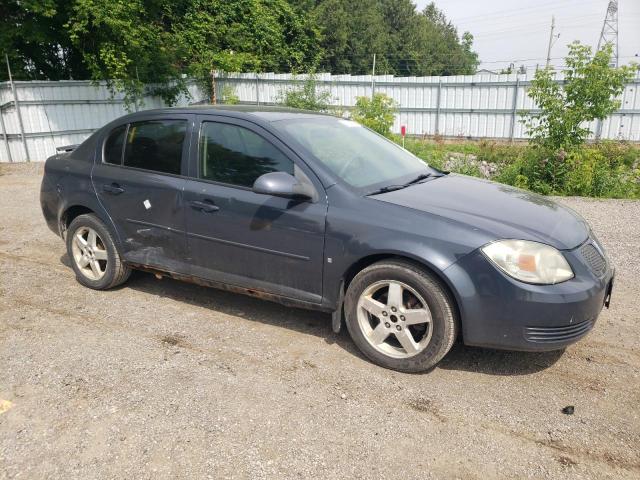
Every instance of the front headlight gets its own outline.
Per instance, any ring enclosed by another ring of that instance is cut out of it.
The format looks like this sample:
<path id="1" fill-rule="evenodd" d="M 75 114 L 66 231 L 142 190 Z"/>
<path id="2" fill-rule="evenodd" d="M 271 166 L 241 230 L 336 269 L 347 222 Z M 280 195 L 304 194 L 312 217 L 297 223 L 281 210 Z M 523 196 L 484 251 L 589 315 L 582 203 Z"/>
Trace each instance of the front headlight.
<path id="1" fill-rule="evenodd" d="M 502 240 L 485 245 L 481 250 L 493 263 L 506 273 L 516 279 L 524 282 L 536 284 L 555 284 L 573 278 L 574 274 L 570 266 L 560 251 L 551 246 L 536 242 L 520 240 Z"/>

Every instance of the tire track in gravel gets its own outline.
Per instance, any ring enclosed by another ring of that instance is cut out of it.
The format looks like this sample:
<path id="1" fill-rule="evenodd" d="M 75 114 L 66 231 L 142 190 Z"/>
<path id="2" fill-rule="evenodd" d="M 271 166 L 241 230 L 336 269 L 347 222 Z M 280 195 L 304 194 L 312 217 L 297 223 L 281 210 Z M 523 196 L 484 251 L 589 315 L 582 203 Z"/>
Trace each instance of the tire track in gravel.
<path id="1" fill-rule="evenodd" d="M 480 423 L 481 427 L 495 432 L 507 435 L 520 440 L 564 454 L 571 455 L 575 458 L 579 458 L 583 461 L 595 461 L 608 466 L 618 467 L 626 470 L 632 473 L 636 472 L 640 472 L 640 461 L 636 461 L 623 459 L 608 451 L 600 452 L 578 449 L 570 446 L 565 443 L 551 439 L 540 439 L 531 434 L 507 429 L 495 423 Z"/>
<path id="2" fill-rule="evenodd" d="M 577 387 L 587 391 L 597 391 L 602 392 L 607 386 L 603 385 L 600 379 L 582 375 L 577 371 L 568 369 L 552 368 L 548 368 L 542 372 L 546 375 L 551 375 L 564 381 L 569 379 Z M 54 268 L 59 271 L 70 272 L 73 279 L 73 272 L 68 267 L 43 260 L 35 259 L 25 256 L 8 253 L 0 250 L 0 256 L 15 261 L 21 261 L 48 268 Z M 624 351 L 640 359 L 640 353 L 633 349 L 620 346 L 614 346 Z M 34 308 L 42 308 L 41 304 L 28 300 L 27 297 L 21 297 L 20 302 L 28 304 Z M 182 342 L 182 347 L 192 350 L 196 352 L 206 353 L 206 350 L 200 350 L 196 347 L 186 342 Z M 56 308 L 46 307 L 50 312 L 65 316 L 70 316 L 70 311 L 58 311 Z M 617 384 L 616 388 L 634 395 L 635 390 L 631 384 L 626 389 Z M 618 365 L 631 366 L 628 362 L 614 356 L 615 360 Z M 603 342 L 591 341 L 587 338 L 584 345 L 595 344 L 603 344 Z M 162 333 L 155 336 L 146 335 L 147 338 L 153 338 L 157 340 L 162 337 Z M 105 326 L 114 324 L 101 322 Z M 605 344 L 610 349 L 615 347 L 611 345 Z M 209 350 L 208 353 L 213 353 L 213 350 Z M 611 351 L 606 353 L 611 356 Z"/>
<path id="3" fill-rule="evenodd" d="M 104 331 L 131 335 L 135 338 L 141 338 L 155 345 L 165 353 L 167 346 L 188 350 L 197 354 L 205 355 L 216 360 L 220 353 L 216 348 L 206 348 L 195 345 L 185 338 L 178 336 L 163 334 L 149 334 L 141 330 L 103 320 L 98 316 L 87 314 L 79 315 L 71 309 L 56 307 L 44 304 L 43 300 L 6 291 L 5 300 L 11 306 L 24 306 L 39 311 L 55 315 L 63 321 L 70 322 L 85 327 L 98 328 Z M 415 411 L 435 416 L 440 422 L 449 423 L 465 428 L 474 427 L 508 436 L 521 442 L 570 456 L 583 462 L 594 462 L 608 466 L 622 468 L 630 472 L 640 472 L 640 463 L 626 460 L 609 451 L 597 452 L 574 448 L 557 441 L 537 438 L 535 435 L 506 428 L 498 424 L 484 421 L 474 422 L 463 415 L 455 417 L 440 410 L 435 413 L 425 410 L 421 404 Z M 225 351 L 224 356 L 233 362 L 249 362 L 252 368 L 257 367 L 270 373 L 281 364 L 281 357 L 257 360 L 251 356 L 230 349 Z M 578 388 L 592 390 L 590 383 L 593 379 L 566 370 L 546 369 L 543 374 L 551 375 L 566 381 L 568 375 Z M 44 261 L 0 251 L 0 256 L 15 261 L 21 261 L 49 269 L 54 266 L 57 270 L 70 271 L 65 267 Z M 315 380 L 329 386 L 335 382 L 335 378 L 315 374 Z"/>

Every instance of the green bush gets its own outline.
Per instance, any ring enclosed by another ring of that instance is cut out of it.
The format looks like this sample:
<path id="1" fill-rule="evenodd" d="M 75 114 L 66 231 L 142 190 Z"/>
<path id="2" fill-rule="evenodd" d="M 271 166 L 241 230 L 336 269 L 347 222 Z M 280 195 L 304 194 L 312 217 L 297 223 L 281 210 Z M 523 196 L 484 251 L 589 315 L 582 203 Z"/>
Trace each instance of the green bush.
<path id="1" fill-rule="evenodd" d="M 355 107 L 351 118 L 382 135 L 391 136 L 391 128 L 395 118 L 396 104 L 391 98 L 381 93 L 374 93 L 373 98 L 365 97 L 357 97 Z"/>
<path id="2" fill-rule="evenodd" d="M 231 85 L 225 85 L 222 90 L 222 103 L 229 105 L 236 105 L 240 103 L 240 99 L 236 93 L 235 88 Z"/>
<path id="3" fill-rule="evenodd" d="M 331 93 L 327 90 L 319 90 L 315 75 L 310 75 L 301 85 L 290 89 L 281 90 L 278 95 L 278 103 L 288 107 L 311 111 L 326 112 L 330 110 Z"/>
<path id="4" fill-rule="evenodd" d="M 504 144 L 488 141 L 452 143 L 446 143 L 420 139 L 408 138 L 404 144 L 407 149 L 433 166 L 440 169 L 450 169 L 456 173 L 482 177 L 482 173 L 477 167 L 478 162 L 487 162 L 496 166 L 497 173 L 492 180 L 547 195 L 570 195 L 594 197 L 623 198 L 640 198 L 640 147 L 626 142 L 605 141 L 564 150 L 555 151 L 538 146 Z M 461 154 L 475 161 L 460 159 Z M 400 143 L 400 137 L 393 137 L 396 142 Z M 451 162 L 452 154 L 455 160 Z"/>
<path id="5" fill-rule="evenodd" d="M 570 195 L 574 195 L 598 197 L 633 198 L 640 196 L 640 173 L 636 168 L 636 171 L 624 164 L 624 160 L 618 156 L 606 157 L 608 152 L 601 148 L 585 148 L 571 152 L 568 157 L 570 168 L 567 175 L 564 193 Z"/>

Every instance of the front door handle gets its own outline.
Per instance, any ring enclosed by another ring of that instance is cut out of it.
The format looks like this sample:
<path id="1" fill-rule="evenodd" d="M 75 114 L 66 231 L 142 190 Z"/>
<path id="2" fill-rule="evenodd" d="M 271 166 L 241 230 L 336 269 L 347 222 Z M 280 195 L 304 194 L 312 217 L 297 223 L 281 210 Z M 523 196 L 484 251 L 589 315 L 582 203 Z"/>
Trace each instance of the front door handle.
<path id="1" fill-rule="evenodd" d="M 205 201 L 191 201 L 190 203 L 191 207 L 197 210 L 200 210 L 207 213 L 210 212 L 214 212 L 219 210 L 219 207 L 215 205 L 212 201 L 208 200 L 203 200 Z"/>
<path id="2" fill-rule="evenodd" d="M 104 192 L 110 193 L 111 194 L 118 195 L 124 192 L 125 190 L 120 185 L 116 183 L 111 183 L 113 184 L 106 184 L 102 186 Z"/>

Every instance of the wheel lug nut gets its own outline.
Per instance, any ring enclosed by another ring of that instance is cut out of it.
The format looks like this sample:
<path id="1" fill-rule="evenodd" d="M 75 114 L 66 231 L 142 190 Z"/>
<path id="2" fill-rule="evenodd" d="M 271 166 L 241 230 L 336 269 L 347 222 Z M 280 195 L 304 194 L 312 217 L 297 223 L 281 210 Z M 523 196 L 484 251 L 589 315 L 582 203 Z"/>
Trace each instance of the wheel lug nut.
<path id="1" fill-rule="evenodd" d="M 405 321 L 405 317 L 401 315 L 400 318 L 402 321 Z"/>
<path id="2" fill-rule="evenodd" d="M 390 328 L 390 323 L 386 322 L 385 325 L 386 328 Z"/>
<path id="3" fill-rule="evenodd" d="M 396 328 L 396 330 L 401 331 L 402 329 L 403 328 L 399 325 L 397 325 Z"/>
<path id="4" fill-rule="evenodd" d="M 392 312 L 396 312 L 397 311 L 396 307 L 393 307 L 391 308 Z"/>
<path id="5" fill-rule="evenodd" d="M 383 310 L 382 315 L 386 317 L 388 314 L 385 310 L 384 312 Z"/>

